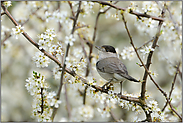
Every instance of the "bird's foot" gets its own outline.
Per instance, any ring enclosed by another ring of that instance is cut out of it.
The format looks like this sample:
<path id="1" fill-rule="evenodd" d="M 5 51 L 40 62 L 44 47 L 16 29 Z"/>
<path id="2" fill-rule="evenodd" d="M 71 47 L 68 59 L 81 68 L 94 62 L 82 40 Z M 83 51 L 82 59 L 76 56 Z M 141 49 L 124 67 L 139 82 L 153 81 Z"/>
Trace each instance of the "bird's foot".
<path id="1" fill-rule="evenodd" d="M 108 90 L 107 89 L 106 85 L 104 85 L 100 88 L 102 88 L 102 91 Z"/>

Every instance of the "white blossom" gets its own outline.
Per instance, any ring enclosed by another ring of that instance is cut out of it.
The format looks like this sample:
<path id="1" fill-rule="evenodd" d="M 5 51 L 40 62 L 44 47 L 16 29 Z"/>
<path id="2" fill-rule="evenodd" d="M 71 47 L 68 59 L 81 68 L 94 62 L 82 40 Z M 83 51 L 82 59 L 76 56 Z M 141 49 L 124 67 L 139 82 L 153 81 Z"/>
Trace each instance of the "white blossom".
<path id="1" fill-rule="evenodd" d="M 18 40 L 18 35 L 22 33 L 23 33 L 23 29 L 25 28 L 20 25 L 19 25 L 17 26 L 15 27 L 17 28 L 12 28 L 12 32 L 13 30 L 12 35 L 14 35 L 16 40 L 17 38 Z"/>
<path id="2" fill-rule="evenodd" d="M 7 8 L 11 6 L 12 6 L 12 5 L 11 1 L 6 1 L 2 3 L 7 7 Z"/>
<path id="3" fill-rule="evenodd" d="M 65 37 L 65 42 L 66 44 L 70 44 L 72 47 L 74 43 L 72 42 L 75 42 L 76 39 L 74 38 L 72 34 L 70 35 Z"/>

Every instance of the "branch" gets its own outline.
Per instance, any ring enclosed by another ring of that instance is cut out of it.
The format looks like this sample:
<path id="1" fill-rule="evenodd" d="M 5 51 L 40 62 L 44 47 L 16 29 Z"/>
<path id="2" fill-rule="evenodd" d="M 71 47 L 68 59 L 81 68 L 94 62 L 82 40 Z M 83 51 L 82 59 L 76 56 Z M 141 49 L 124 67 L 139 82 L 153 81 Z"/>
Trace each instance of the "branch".
<path id="1" fill-rule="evenodd" d="M 130 42 L 134 49 L 137 55 L 137 56 L 139 59 L 142 65 L 144 66 L 145 70 L 147 70 L 148 72 L 148 70 L 144 64 L 137 51 L 137 47 L 136 49 L 135 46 L 133 42 L 132 37 L 128 29 L 126 21 L 124 17 L 123 11 L 122 14 L 121 12 L 123 23 L 124 21 L 125 28 L 127 32 L 130 39 Z M 143 105 L 145 104 L 145 100 L 144 102 L 145 98 L 145 93 L 144 95 L 144 99 L 141 98 L 143 102 L 142 104 L 141 102 L 141 106 L 144 111 L 146 115 L 146 120 L 150 122 L 152 122 L 152 119 L 150 113 L 148 113 L 145 109 Z M 142 86 L 144 82 L 145 81 L 143 81 Z"/>
<path id="2" fill-rule="evenodd" d="M 129 13 L 135 15 L 139 18 L 140 17 L 152 18 L 154 20 L 160 21 L 164 21 L 164 19 L 162 18 L 153 16 L 143 13 L 136 12 L 132 10 L 131 9 Z M 126 11 L 126 8 L 122 8 L 114 5 L 110 3 L 102 1 L 92 1 L 95 2 L 100 3 L 100 4 L 109 6 L 116 9 Z"/>
<path id="3" fill-rule="evenodd" d="M 147 75 L 148 77 L 149 71 L 148 73 L 151 62 L 151 59 L 154 52 L 155 51 L 150 51 L 147 59 L 146 66 L 147 70 L 145 71 L 143 79 L 144 81 L 142 84 L 141 97 L 144 101 L 145 98 L 146 86 Z M 158 39 L 159 39 L 161 27 L 163 23 L 161 20 L 158 25 L 158 30 L 156 34 L 155 38 L 152 45 L 152 48 L 155 49 Z M 164 17 L 165 9 L 166 8 L 163 8 L 162 13 L 162 17 Z"/>
<path id="4" fill-rule="evenodd" d="M 66 59 L 67 57 L 69 52 L 70 44 L 68 43 L 66 50 L 64 61 L 63 68 L 62 66 L 62 71 L 60 80 L 60 84 L 59 89 L 57 95 L 57 100 L 59 100 L 62 87 L 63 83 L 63 77 L 66 70 L 66 66 L 65 62 L 66 64 Z M 72 35 L 74 32 L 75 28 L 80 11 L 81 3 L 81 2 L 80 0 L 79 4 L 76 16 L 75 17 L 72 30 L 71 33 Z M 53 112 L 52 116 L 51 117 L 52 122 L 54 118 L 54 117 L 56 113 L 55 114 L 54 112 L 58 112 L 57 111 L 58 108 L 53 108 Z"/>

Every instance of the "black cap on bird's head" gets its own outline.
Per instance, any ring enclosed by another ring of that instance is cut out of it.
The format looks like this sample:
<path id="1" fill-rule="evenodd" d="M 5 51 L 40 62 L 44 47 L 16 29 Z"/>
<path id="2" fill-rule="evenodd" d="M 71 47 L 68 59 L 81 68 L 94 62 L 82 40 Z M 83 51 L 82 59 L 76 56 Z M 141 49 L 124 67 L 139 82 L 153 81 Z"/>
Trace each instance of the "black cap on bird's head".
<path id="1" fill-rule="evenodd" d="M 107 52 L 116 53 L 116 51 L 114 47 L 109 45 L 103 45 L 102 47 L 96 46 L 95 47 L 99 50 Z"/>
<path id="2" fill-rule="evenodd" d="M 109 45 L 103 45 L 102 48 L 105 48 L 106 52 L 109 52 L 116 53 L 116 51 L 114 47 Z"/>

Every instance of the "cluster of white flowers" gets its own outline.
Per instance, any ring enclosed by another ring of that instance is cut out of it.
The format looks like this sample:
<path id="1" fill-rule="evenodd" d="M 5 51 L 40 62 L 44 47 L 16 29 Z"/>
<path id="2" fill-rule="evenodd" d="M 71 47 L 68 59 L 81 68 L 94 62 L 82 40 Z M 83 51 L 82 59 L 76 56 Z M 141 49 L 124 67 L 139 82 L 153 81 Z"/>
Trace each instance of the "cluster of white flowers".
<path id="1" fill-rule="evenodd" d="M 110 114 L 111 109 L 117 108 L 116 107 L 115 105 L 117 104 L 122 108 L 129 110 L 135 111 L 136 114 L 138 114 L 142 113 L 142 110 L 140 106 L 135 104 L 135 103 L 130 102 L 119 98 L 118 96 L 114 94 L 114 91 L 110 90 L 108 91 L 108 95 L 104 94 L 103 94 L 100 92 L 96 92 L 95 88 L 89 87 L 87 91 L 87 95 L 91 97 L 96 103 L 101 104 L 97 109 L 97 110 L 101 115 L 104 119 L 105 118 L 112 116 Z M 123 95 L 134 97 L 136 97 L 138 96 L 133 94 L 129 94 L 125 92 L 124 93 Z"/>
<path id="2" fill-rule="evenodd" d="M 67 11 L 63 11 L 59 12 L 58 10 L 56 11 L 54 11 L 52 15 L 52 19 L 56 20 L 58 22 L 63 23 L 67 21 L 68 17 L 68 12 Z"/>
<path id="3" fill-rule="evenodd" d="M 134 58 L 135 54 L 134 48 L 131 46 L 129 47 L 124 47 L 124 48 L 120 55 L 121 55 L 123 59 L 133 60 L 132 59 Z"/>
<path id="4" fill-rule="evenodd" d="M 66 60 L 66 64 L 67 68 L 71 69 L 72 70 L 73 70 L 80 75 L 82 75 L 83 77 L 84 71 L 84 70 L 86 67 L 87 61 L 86 63 L 86 58 L 81 58 L 81 59 L 79 62 L 78 59 L 74 58 L 67 57 Z"/>
<path id="5" fill-rule="evenodd" d="M 65 55 L 64 54 L 62 47 L 62 44 L 58 42 L 57 41 L 57 45 L 54 44 L 50 46 L 52 47 L 49 48 L 49 52 L 58 59 L 61 59 L 61 56 Z"/>
<path id="6" fill-rule="evenodd" d="M 117 10 L 115 11 L 116 12 L 112 11 L 112 9 L 111 9 L 105 12 L 105 18 L 108 19 L 108 18 L 117 20 L 118 21 L 119 21 L 121 17 L 120 16 L 120 12 L 122 12 Z M 100 12 L 103 12 L 109 8 L 109 6 L 102 6 L 100 10 Z M 111 4 L 113 2 L 109 1 L 107 1 Z"/>
<path id="7" fill-rule="evenodd" d="M 146 111 L 152 111 L 151 115 L 153 123 L 154 122 L 167 122 L 167 120 L 166 120 L 164 112 L 161 112 L 161 110 L 158 106 L 158 102 L 153 99 L 152 98 L 148 96 L 148 99 L 147 97 L 146 101 L 148 108 L 147 106 Z"/>
<path id="8" fill-rule="evenodd" d="M 35 63 L 37 67 L 48 67 L 49 62 L 50 64 L 50 60 L 46 55 L 45 57 L 44 53 L 40 52 L 36 52 L 34 56 L 33 55 L 33 60 Z"/>
<path id="9" fill-rule="evenodd" d="M 163 9 L 159 7 L 157 3 L 154 2 L 156 1 L 144 1 L 143 3 L 142 1 L 140 5 L 139 4 L 139 2 L 131 2 L 131 4 L 126 11 L 128 11 L 128 12 L 132 10 L 133 11 L 139 12 L 141 13 L 145 13 L 151 15 L 156 16 L 158 17 L 161 13 L 161 9 Z M 152 36 L 154 36 L 156 32 L 157 24 L 158 26 L 158 21 L 156 21 L 151 18 L 140 18 L 142 19 L 137 18 L 135 24 L 135 25 L 139 31 L 144 32 L 141 34 L 146 34 Z M 142 8 L 140 7 L 137 6 L 141 6 L 142 6 Z"/>
<path id="10" fill-rule="evenodd" d="M 111 116 L 110 113 L 110 108 L 109 107 L 106 107 L 102 108 L 97 108 L 97 110 L 100 114 L 102 118 L 110 117 Z"/>
<path id="11" fill-rule="evenodd" d="M 87 17 L 88 16 L 92 14 L 90 13 L 94 13 L 93 8 L 93 7 L 95 3 L 94 2 L 86 1 L 82 1 L 81 6 L 82 10 L 81 15 L 82 13 L 83 17 Z M 74 7 L 74 10 L 77 10 L 77 7 L 79 3 L 79 1 L 73 1 L 71 2 L 73 7 Z"/>
<path id="12" fill-rule="evenodd" d="M 58 59 L 61 59 L 61 55 L 62 57 L 64 53 L 63 52 L 63 51 L 61 43 L 57 42 L 57 43 L 55 46 L 53 39 L 54 41 L 54 37 L 56 37 L 56 35 L 54 29 L 47 29 L 46 32 L 45 32 L 38 36 L 39 38 L 39 43 L 38 41 L 39 49 L 43 49 L 46 50 Z M 48 67 L 49 62 L 50 64 L 50 59 L 41 52 L 39 51 L 38 53 L 37 51 L 33 57 L 33 60 L 36 64 L 37 67 Z"/>
<path id="13" fill-rule="evenodd" d="M 32 116 L 36 118 L 38 121 L 39 122 L 44 122 L 51 121 L 51 117 L 53 109 L 53 107 L 58 108 L 61 101 L 56 99 L 56 93 L 54 92 L 50 92 L 46 91 L 50 88 L 49 86 L 45 81 L 45 77 L 39 73 L 33 71 L 33 76 L 27 79 L 26 78 L 26 82 L 25 86 L 29 93 L 33 96 L 33 100 L 32 107 L 33 108 L 32 112 Z"/>
<path id="14" fill-rule="evenodd" d="M 19 34 L 23 33 L 23 29 L 25 28 L 20 25 L 19 25 L 17 26 L 15 27 L 17 28 L 12 28 L 12 35 L 15 36 L 15 39 L 18 39 Z"/>
<path id="15" fill-rule="evenodd" d="M 92 107 L 89 105 L 80 105 L 82 106 L 73 109 L 72 112 L 72 117 L 71 121 L 79 122 L 84 121 L 90 121 L 94 116 L 94 111 L 93 107 Z"/>
<path id="16" fill-rule="evenodd" d="M 39 49 L 43 49 L 48 50 L 49 48 L 50 46 L 51 48 L 51 45 L 54 39 L 55 36 L 56 38 L 56 35 L 54 29 L 47 29 L 46 32 L 45 32 L 38 36 L 39 38 L 39 43 L 38 41 L 39 47 Z"/>

